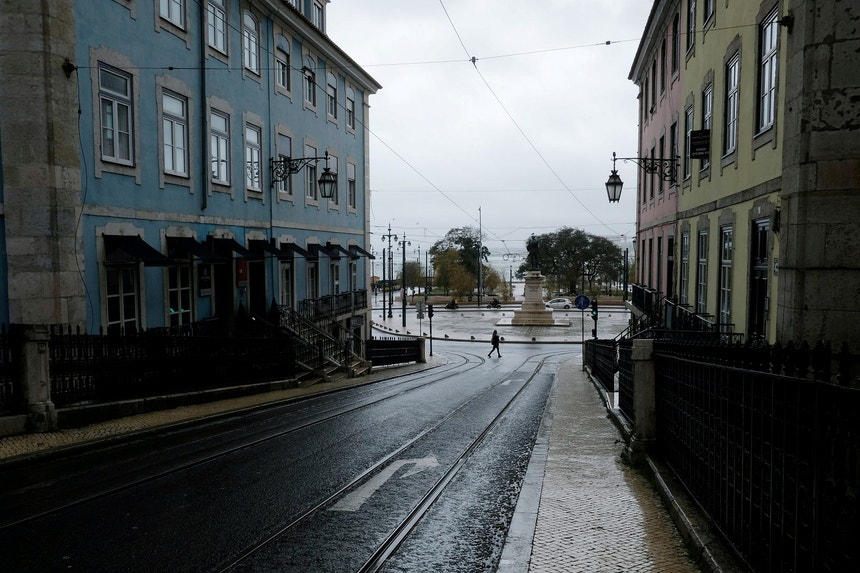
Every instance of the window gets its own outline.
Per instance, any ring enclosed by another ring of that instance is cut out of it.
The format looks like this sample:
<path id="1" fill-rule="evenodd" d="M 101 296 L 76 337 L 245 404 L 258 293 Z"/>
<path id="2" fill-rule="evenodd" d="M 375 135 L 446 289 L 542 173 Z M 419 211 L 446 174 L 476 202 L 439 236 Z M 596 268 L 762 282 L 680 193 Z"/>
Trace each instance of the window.
<path id="1" fill-rule="evenodd" d="M 712 127 L 713 99 L 713 84 L 708 84 L 705 88 L 702 95 L 702 129 L 710 131 Z M 710 160 L 706 158 L 701 160 L 700 168 L 703 170 L 707 169 L 710 165 Z"/>
<path id="2" fill-rule="evenodd" d="M 680 281 L 680 287 L 679 300 L 680 304 L 684 305 L 688 304 L 689 274 L 690 237 L 689 233 L 683 233 L 681 239 L 681 258 Z"/>
<path id="3" fill-rule="evenodd" d="M 164 172 L 170 174 L 184 176 L 188 176 L 188 154 L 187 145 L 188 137 L 187 100 L 175 94 L 164 92 L 162 98 L 162 127 Z"/>
<path id="4" fill-rule="evenodd" d="M 346 93 L 346 112 L 347 116 L 346 119 L 347 127 L 351 129 L 355 129 L 355 91 L 351 88 L 347 88 Z"/>
<path id="5" fill-rule="evenodd" d="M 647 175 L 648 180 L 650 189 L 649 199 L 653 201 L 654 197 L 656 184 L 655 181 L 659 179 L 654 172 Z M 650 161 L 651 165 L 655 165 L 656 157 L 656 146 L 652 146 L 650 154 Z"/>
<path id="6" fill-rule="evenodd" d="M 707 232 L 703 231 L 698 234 L 698 243 L 697 247 L 698 253 L 697 280 L 696 305 L 696 312 L 700 314 L 705 314 L 707 310 L 707 242 L 708 236 Z"/>
<path id="7" fill-rule="evenodd" d="M 651 90 L 650 95 L 652 110 L 652 112 L 657 100 L 656 95 L 656 90 L 658 81 L 657 70 L 657 63 L 655 59 L 652 63 L 651 72 Z"/>
<path id="8" fill-rule="evenodd" d="M 224 4 L 225 0 L 209 0 L 208 7 L 207 25 L 208 33 L 208 45 L 222 53 L 227 54 L 227 23 L 226 12 Z"/>
<path id="9" fill-rule="evenodd" d="M 715 7 L 715 0 L 704 0 L 704 22 L 708 22 L 714 15 Z"/>
<path id="10" fill-rule="evenodd" d="M 329 156 L 324 167 L 328 167 L 337 177 L 339 170 L 339 159 L 336 157 Z M 335 205 L 339 205 L 339 192 L 338 185 L 335 185 L 333 196 L 329 200 L 331 204 Z"/>
<path id="11" fill-rule="evenodd" d="M 665 136 L 661 135 L 659 142 L 659 153 L 658 160 L 662 163 L 666 159 L 665 146 Z M 665 182 L 662 176 L 663 171 L 661 166 L 661 170 L 657 177 L 659 188 L 658 192 L 661 196 L 664 192 L 664 184 Z"/>
<path id="12" fill-rule="evenodd" d="M 282 306 L 293 307 L 294 303 L 293 266 L 291 262 L 284 262 L 282 261 L 280 265 L 281 270 L 280 274 L 281 278 L 280 291 L 280 303 Z"/>
<path id="13" fill-rule="evenodd" d="M 347 163 L 347 185 L 348 207 L 355 210 L 357 207 L 357 198 L 356 175 L 356 166 L 351 163 Z"/>
<path id="14" fill-rule="evenodd" d="M 289 54 L 280 50 L 276 50 L 276 72 L 276 82 L 278 86 L 288 91 L 290 90 L 290 63 Z"/>
<path id="15" fill-rule="evenodd" d="M 137 267 L 129 267 L 117 268 L 106 268 L 106 288 L 107 322 L 108 332 L 115 332 L 122 329 L 130 333 L 136 332 L 138 324 L 138 292 L 139 288 Z"/>
<path id="16" fill-rule="evenodd" d="M 322 31 L 325 31 L 324 23 L 324 8 L 322 4 L 319 0 L 314 0 L 313 3 L 312 22 L 315 27 Z"/>
<path id="17" fill-rule="evenodd" d="M 776 103 L 777 67 L 777 41 L 779 28 L 777 11 L 773 10 L 765 19 L 760 28 L 760 60 L 759 81 L 760 87 L 758 111 L 758 132 L 764 131 L 774 124 Z"/>
<path id="18" fill-rule="evenodd" d="M 666 82 L 667 80 L 667 50 L 666 39 L 664 38 L 661 45 L 660 58 L 660 87 L 661 93 L 664 92 L 667 86 Z"/>
<path id="19" fill-rule="evenodd" d="M 680 15 L 676 13 L 672 25 L 672 43 L 671 68 L 673 73 L 678 72 L 680 65 Z"/>
<path id="20" fill-rule="evenodd" d="M 732 279 L 733 241 L 733 233 L 731 227 L 724 227 L 721 231 L 721 256 L 719 298 L 719 317 L 720 329 L 727 332 L 731 323 L 731 301 Z"/>
<path id="21" fill-rule="evenodd" d="M 330 283 L 329 294 L 334 295 L 340 294 L 340 260 L 335 260 L 330 263 L 330 270 L 329 275 Z"/>
<path id="22" fill-rule="evenodd" d="M 243 16 L 243 62 L 245 69 L 257 74 L 259 73 L 259 27 L 256 19 L 250 11 L 246 10 Z"/>
<path id="23" fill-rule="evenodd" d="M 246 173 L 246 189 L 254 191 L 261 191 L 261 155 L 262 139 L 261 130 L 259 127 L 248 124 L 245 128 L 245 151 Z"/>
<path id="24" fill-rule="evenodd" d="M 210 145 L 212 181 L 216 183 L 225 185 L 229 184 L 230 163 L 229 152 L 230 147 L 229 126 L 229 119 L 226 115 L 213 111 L 210 114 Z"/>
<path id="25" fill-rule="evenodd" d="M 175 327 L 190 324 L 192 320 L 192 265 L 185 264 L 168 267 L 168 326 Z"/>
<path id="26" fill-rule="evenodd" d="M 170 22 L 179 27 L 184 29 L 185 25 L 185 0 L 160 0 L 159 9 L 159 13 L 160 17 Z"/>
<path id="27" fill-rule="evenodd" d="M 304 98 L 307 103 L 314 107 L 316 106 L 316 63 L 312 58 L 306 57 L 304 61 L 303 73 L 304 89 Z"/>
<path id="28" fill-rule="evenodd" d="M 319 298 L 319 276 L 318 261 L 307 261 L 307 280 L 306 287 L 308 299 L 313 300 Z"/>
<path id="29" fill-rule="evenodd" d="M 685 111 L 685 150 L 684 173 L 684 178 L 689 178 L 692 172 L 691 163 L 691 136 L 693 129 L 694 114 L 693 113 L 693 107 L 689 106 Z"/>
<path id="30" fill-rule="evenodd" d="M 686 45 L 688 52 L 693 48 L 695 44 L 696 4 L 696 0 L 688 0 L 687 21 L 687 38 Z"/>
<path id="31" fill-rule="evenodd" d="M 131 76 L 117 70 L 99 67 L 99 87 L 101 130 L 101 155 L 103 160 L 111 161 L 128 165 L 132 165 L 132 81 Z"/>
<path id="32" fill-rule="evenodd" d="M 337 112 L 337 80 L 333 73 L 327 73 L 327 113 L 330 118 L 336 119 L 338 115 Z"/>
<path id="33" fill-rule="evenodd" d="M 678 124 L 676 120 L 671 124 L 670 131 L 669 154 L 669 160 L 674 160 L 677 158 L 678 144 Z M 670 180 L 670 185 L 675 185 L 677 182 L 677 164 L 673 164 L 671 182 Z"/>
<path id="34" fill-rule="evenodd" d="M 729 61 L 726 68 L 725 123 L 724 143 L 723 150 L 726 155 L 736 151 L 737 137 L 739 102 L 739 54 L 736 53 Z"/>
<path id="35" fill-rule="evenodd" d="M 305 194 L 306 198 L 314 201 L 318 201 L 317 178 L 318 180 L 316 164 L 317 163 L 313 162 L 308 164 L 304 170 L 305 174 Z M 317 157 L 317 149 L 311 146 L 305 145 L 305 157 Z"/>
<path id="36" fill-rule="evenodd" d="M 282 134 L 278 134 L 277 145 L 278 159 L 281 161 L 289 160 L 292 155 L 292 145 L 291 138 Z M 292 178 L 288 170 L 284 174 L 284 179 L 277 183 L 279 192 L 291 196 L 293 195 L 293 191 L 291 181 Z"/>
<path id="37" fill-rule="evenodd" d="M 348 287 L 349 291 L 354 291 L 358 290 L 358 265 L 354 260 L 350 260 L 348 264 L 349 274 L 348 278 L 349 282 Z"/>

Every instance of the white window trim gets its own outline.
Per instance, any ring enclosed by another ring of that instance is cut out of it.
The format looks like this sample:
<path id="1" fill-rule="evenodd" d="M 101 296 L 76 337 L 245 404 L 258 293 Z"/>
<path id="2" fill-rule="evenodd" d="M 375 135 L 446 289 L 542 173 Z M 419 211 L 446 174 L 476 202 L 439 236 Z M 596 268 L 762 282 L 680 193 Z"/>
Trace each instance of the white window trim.
<path id="1" fill-rule="evenodd" d="M 227 113 L 214 109 L 210 109 L 210 163 L 219 165 L 218 174 L 213 170 L 211 180 L 213 184 L 229 186 L 231 177 L 231 160 L 230 153 L 231 149 L 230 126 L 230 117 Z M 215 128 L 211 117 L 217 117 L 223 119 L 225 123 L 225 130 Z M 220 167 L 223 162 L 223 179 L 219 177 L 221 171 Z M 223 150 L 220 145 L 223 141 Z M 224 157 L 220 156 L 223 151 Z"/>

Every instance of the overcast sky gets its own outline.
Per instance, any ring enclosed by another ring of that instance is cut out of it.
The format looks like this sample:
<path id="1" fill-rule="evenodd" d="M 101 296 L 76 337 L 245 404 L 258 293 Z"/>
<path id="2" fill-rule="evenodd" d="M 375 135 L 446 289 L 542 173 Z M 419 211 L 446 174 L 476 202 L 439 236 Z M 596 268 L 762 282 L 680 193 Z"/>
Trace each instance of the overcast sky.
<path id="1" fill-rule="evenodd" d="M 627 79 L 652 2 L 645 0 L 332 0 L 327 9 L 328 36 L 384 87 L 370 98 L 370 127 L 371 246 L 380 255 L 388 227 L 411 242 L 406 258 L 425 258 L 426 250 L 453 228 L 481 225 L 493 266 L 502 271 L 520 266 L 514 255 L 524 255 L 526 238 L 567 226 L 628 243 L 635 232 L 636 167 L 618 162 L 618 171 L 625 183 L 621 203 L 609 204 L 604 184 L 610 173 L 613 150 L 621 157 L 637 156 L 637 88 Z"/>

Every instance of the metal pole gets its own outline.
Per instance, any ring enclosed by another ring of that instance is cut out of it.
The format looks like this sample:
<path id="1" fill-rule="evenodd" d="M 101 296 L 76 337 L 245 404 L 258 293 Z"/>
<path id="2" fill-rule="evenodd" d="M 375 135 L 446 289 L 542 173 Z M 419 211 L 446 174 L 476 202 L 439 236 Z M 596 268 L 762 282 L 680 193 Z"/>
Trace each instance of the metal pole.
<path id="1" fill-rule="evenodd" d="M 402 256 L 402 296 L 401 294 L 402 302 L 402 326 L 406 328 L 406 309 L 407 305 L 406 298 L 406 253 L 405 248 L 407 244 L 405 233 L 401 244 Z"/>
<path id="2" fill-rule="evenodd" d="M 383 255 L 382 265 L 383 269 L 382 271 L 383 277 L 382 284 L 384 289 L 387 283 L 386 282 L 386 250 L 387 249 L 383 248 Z M 382 297 L 383 311 L 382 315 L 384 320 L 385 317 L 386 303 L 386 295 L 385 290 L 383 290 Z"/>
<path id="3" fill-rule="evenodd" d="M 628 250 L 626 247 L 624 250 L 623 281 L 623 289 L 624 287 L 623 296 L 623 300 L 625 303 L 628 299 Z"/>

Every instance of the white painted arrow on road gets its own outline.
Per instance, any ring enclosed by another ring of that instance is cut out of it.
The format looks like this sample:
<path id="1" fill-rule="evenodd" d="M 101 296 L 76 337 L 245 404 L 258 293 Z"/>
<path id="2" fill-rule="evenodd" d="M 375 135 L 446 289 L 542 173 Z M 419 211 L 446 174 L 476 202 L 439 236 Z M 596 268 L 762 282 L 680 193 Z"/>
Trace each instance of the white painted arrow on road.
<path id="1" fill-rule="evenodd" d="M 413 468 L 402 475 L 400 479 L 412 476 L 425 470 L 439 465 L 435 457 L 430 456 L 424 458 L 399 460 L 388 466 L 360 487 L 343 498 L 328 510 L 333 511 L 346 511 L 355 512 L 389 479 L 405 465 L 414 464 Z"/>

